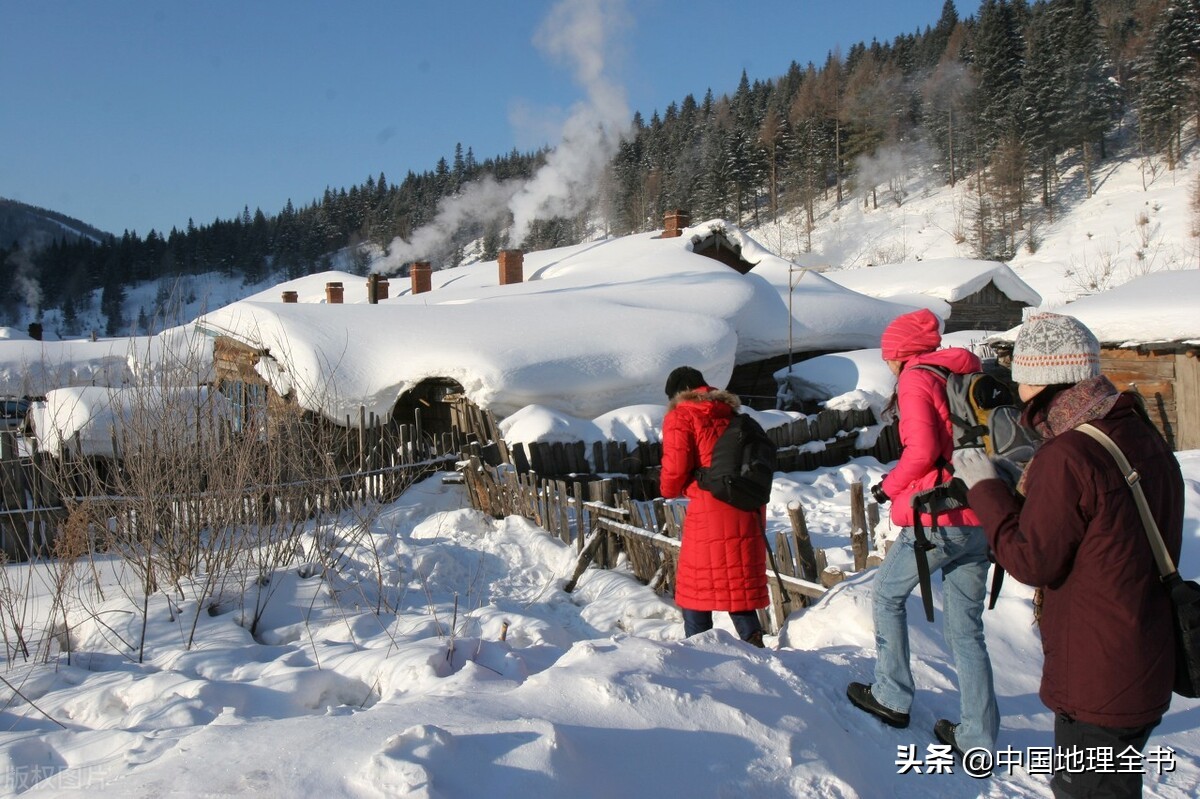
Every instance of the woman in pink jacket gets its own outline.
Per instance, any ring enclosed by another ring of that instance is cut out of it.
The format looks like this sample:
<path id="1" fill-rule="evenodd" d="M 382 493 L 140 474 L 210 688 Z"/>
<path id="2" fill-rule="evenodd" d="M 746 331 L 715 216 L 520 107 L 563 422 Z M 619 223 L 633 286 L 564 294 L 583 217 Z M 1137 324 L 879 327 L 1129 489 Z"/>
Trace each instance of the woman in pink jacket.
<path id="1" fill-rule="evenodd" d="M 941 343 L 941 322 L 931 311 L 921 310 L 897 317 L 884 331 L 881 342 L 882 356 L 897 377 L 897 404 L 902 452 L 896 466 L 872 492 L 880 503 L 891 501 L 890 519 L 903 528 L 873 580 L 873 608 L 877 654 L 874 684 L 851 682 L 846 693 L 854 705 L 894 727 L 908 727 L 915 688 L 910 662 L 905 603 L 918 582 L 913 525 L 912 496 L 945 481 L 954 448 L 944 378 L 936 369 L 918 368 L 926 365 L 957 373 L 977 372 L 982 366 L 977 356 L 962 348 L 937 349 Z M 930 571 L 942 571 L 944 635 L 955 659 L 960 692 L 961 723 L 939 718 L 933 728 L 935 738 L 962 753 L 978 748 L 994 749 L 999 725 L 992 670 L 984 638 L 982 617 L 989 565 L 986 539 L 978 519 L 968 507 L 939 512 L 935 531 L 929 514 L 921 514 L 932 548 L 927 554 Z"/>
<path id="2" fill-rule="evenodd" d="M 675 599 L 684 616 L 685 633 L 688 637 L 713 628 L 713 611 L 727 611 L 741 639 L 761 647 L 763 633 L 756 611 L 769 605 L 766 572 L 765 508 L 752 511 L 739 509 L 718 499 L 695 483 L 695 470 L 710 465 L 713 448 L 741 404 L 737 396 L 708 386 L 700 372 L 692 367 L 679 367 L 672 372 L 665 386 L 670 402 L 663 424 L 663 453 L 659 487 L 664 498 L 686 497 L 689 501 L 683 528 L 682 544 L 676 570 Z"/>

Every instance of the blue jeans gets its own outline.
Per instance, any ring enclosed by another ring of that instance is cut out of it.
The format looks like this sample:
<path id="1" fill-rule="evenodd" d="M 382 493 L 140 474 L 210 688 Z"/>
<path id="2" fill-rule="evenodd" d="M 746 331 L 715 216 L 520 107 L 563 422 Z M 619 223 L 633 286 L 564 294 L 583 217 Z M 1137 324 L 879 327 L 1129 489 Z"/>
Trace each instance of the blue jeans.
<path id="1" fill-rule="evenodd" d="M 941 570 L 943 581 L 943 631 L 956 666 L 960 694 L 961 721 L 954 734 L 957 745 L 964 751 L 980 746 L 994 751 L 1000 721 L 994 689 L 992 669 L 985 642 L 982 617 L 989 565 L 986 539 L 981 527 L 943 527 L 936 532 L 927 532 L 928 539 L 937 546 L 927 553 L 931 573 Z M 905 714 L 910 710 L 915 690 L 911 667 L 905 602 L 918 583 L 913 528 L 906 527 L 891 547 L 874 580 L 873 609 L 877 654 L 872 694 L 882 705 Z"/>
<path id="2" fill-rule="evenodd" d="M 713 615 L 711 611 L 700 611 L 688 609 L 681 609 L 684 621 L 685 637 L 689 637 L 713 629 Z M 741 640 L 748 640 L 750 636 L 762 629 L 756 610 L 729 613 L 733 625 Z"/>

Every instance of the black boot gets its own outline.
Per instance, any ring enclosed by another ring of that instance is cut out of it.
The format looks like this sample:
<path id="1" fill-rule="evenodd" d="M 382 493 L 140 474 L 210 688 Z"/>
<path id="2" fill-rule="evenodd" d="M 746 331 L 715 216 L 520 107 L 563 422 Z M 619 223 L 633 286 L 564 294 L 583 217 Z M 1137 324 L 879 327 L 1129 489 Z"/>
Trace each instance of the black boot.
<path id="1" fill-rule="evenodd" d="M 847 689 L 847 695 L 850 701 L 858 708 L 873 715 L 885 724 L 897 728 L 905 728 L 909 725 L 910 719 L 909 714 L 893 710 L 883 705 L 873 696 L 870 685 L 856 682 L 851 682 Z"/>
<path id="2" fill-rule="evenodd" d="M 962 756 L 963 752 L 956 742 L 956 729 L 957 725 L 950 721 L 945 719 L 939 719 L 936 723 L 934 729 L 934 734 L 937 740 L 942 744 L 950 746 L 952 750 Z"/>

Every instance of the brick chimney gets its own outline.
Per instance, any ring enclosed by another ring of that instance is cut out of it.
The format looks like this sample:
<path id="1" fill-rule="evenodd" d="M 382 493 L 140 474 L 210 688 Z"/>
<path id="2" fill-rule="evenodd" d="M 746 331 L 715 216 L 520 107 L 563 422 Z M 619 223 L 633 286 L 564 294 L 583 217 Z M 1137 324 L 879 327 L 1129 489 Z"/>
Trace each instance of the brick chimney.
<path id="1" fill-rule="evenodd" d="M 372 273 L 368 278 L 367 283 L 367 298 L 369 304 L 377 304 L 379 300 L 387 299 L 389 295 L 389 279 L 376 273 Z"/>
<path id="2" fill-rule="evenodd" d="M 414 295 L 431 291 L 431 266 L 429 262 L 413 262 L 410 266 L 411 292 Z"/>
<path id="3" fill-rule="evenodd" d="M 340 304 L 343 302 L 344 288 L 342 282 L 326 282 L 326 302 L 329 304 Z"/>
<path id="4" fill-rule="evenodd" d="M 666 238 L 678 237 L 682 235 L 682 231 L 690 224 L 690 213 L 681 209 L 673 209 L 667 211 L 664 215 L 664 230 L 661 237 Z"/>
<path id="5" fill-rule="evenodd" d="M 498 258 L 499 268 L 499 285 L 517 284 L 523 282 L 523 252 L 519 250 L 501 250 Z"/>
<path id="6" fill-rule="evenodd" d="M 286 304 L 294 304 L 298 302 L 298 292 L 293 290 L 282 291 L 282 302 Z"/>

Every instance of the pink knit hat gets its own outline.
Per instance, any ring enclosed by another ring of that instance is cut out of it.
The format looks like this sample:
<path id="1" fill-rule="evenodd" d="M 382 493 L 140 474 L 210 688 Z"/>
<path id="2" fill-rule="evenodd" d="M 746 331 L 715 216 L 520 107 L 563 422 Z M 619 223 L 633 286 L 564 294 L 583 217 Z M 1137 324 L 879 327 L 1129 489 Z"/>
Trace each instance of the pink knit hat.
<path id="1" fill-rule="evenodd" d="M 927 308 L 901 315 L 891 322 L 882 334 L 881 341 L 882 356 L 884 360 L 904 361 L 914 356 L 936 350 L 941 345 L 941 320 Z"/>

